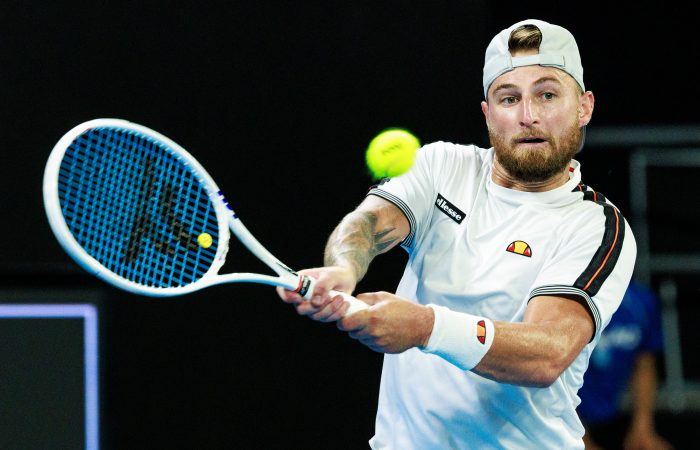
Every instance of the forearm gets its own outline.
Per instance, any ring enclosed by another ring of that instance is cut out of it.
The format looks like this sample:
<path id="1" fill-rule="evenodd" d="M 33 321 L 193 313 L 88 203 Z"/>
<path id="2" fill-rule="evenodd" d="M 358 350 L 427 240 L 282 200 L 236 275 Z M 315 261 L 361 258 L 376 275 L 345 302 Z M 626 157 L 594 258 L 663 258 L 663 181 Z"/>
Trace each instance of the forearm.
<path id="1" fill-rule="evenodd" d="M 574 360 L 589 341 L 594 330 L 593 322 L 587 309 L 579 302 L 559 297 L 541 296 L 531 300 L 522 322 L 491 321 L 487 318 L 450 310 L 444 307 L 431 306 L 435 311 L 435 319 L 427 344 L 422 351 L 436 354 L 464 370 L 470 370 L 484 377 L 501 382 L 527 386 L 545 387 L 551 385 Z"/>
<path id="2" fill-rule="evenodd" d="M 494 321 L 495 334 L 492 346 L 473 371 L 481 376 L 501 382 L 525 386 L 544 387 L 551 385 L 573 361 L 580 351 L 575 352 L 570 349 L 582 347 L 581 343 L 573 329 L 573 325 L 559 324 L 544 324 L 514 323 Z"/>
<path id="3" fill-rule="evenodd" d="M 632 377 L 631 384 L 631 388 L 634 401 L 632 407 L 632 426 L 654 429 L 654 413 L 656 396 L 657 384 L 655 361 L 653 355 L 645 353 L 638 357 Z"/>
<path id="4" fill-rule="evenodd" d="M 326 245 L 324 256 L 324 265 L 329 266 L 338 266 L 346 268 L 352 271 L 358 281 L 364 277 L 371 262 L 377 255 L 386 252 L 400 242 L 401 237 L 397 235 L 395 227 L 380 224 L 378 213 L 373 211 L 356 210 L 345 217 L 332 233 Z"/>

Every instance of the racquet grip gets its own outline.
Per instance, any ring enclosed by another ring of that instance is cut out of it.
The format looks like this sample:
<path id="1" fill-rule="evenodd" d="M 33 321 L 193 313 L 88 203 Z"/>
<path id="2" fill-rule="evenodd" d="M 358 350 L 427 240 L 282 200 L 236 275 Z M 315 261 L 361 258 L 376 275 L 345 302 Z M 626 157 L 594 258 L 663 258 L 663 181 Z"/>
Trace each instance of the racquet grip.
<path id="1" fill-rule="evenodd" d="M 334 297 L 339 295 L 342 296 L 344 301 L 349 304 L 349 308 L 343 317 L 346 317 L 359 311 L 369 308 L 368 304 L 354 297 L 349 294 L 338 291 L 332 290 L 328 293 L 330 297 Z M 307 300 L 311 300 L 310 299 L 313 294 L 316 281 L 315 279 L 306 275 L 302 275 L 302 277 L 307 277 L 309 282 L 306 293 L 303 297 Z"/>

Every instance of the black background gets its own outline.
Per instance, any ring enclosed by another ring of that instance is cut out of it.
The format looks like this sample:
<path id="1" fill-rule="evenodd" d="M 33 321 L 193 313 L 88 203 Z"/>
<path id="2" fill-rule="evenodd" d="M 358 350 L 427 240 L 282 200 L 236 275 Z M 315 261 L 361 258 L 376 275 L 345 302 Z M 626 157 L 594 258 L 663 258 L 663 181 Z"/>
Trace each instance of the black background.
<path id="1" fill-rule="evenodd" d="M 20 287 L 103 286 L 78 270 L 52 237 L 43 211 L 41 184 L 45 161 L 56 140 L 76 124 L 98 117 L 118 117 L 140 123 L 167 135 L 195 155 L 215 179 L 249 229 L 281 260 L 296 268 L 320 265 L 326 237 L 341 217 L 361 201 L 371 181 L 364 166 L 364 150 L 371 137 L 388 126 L 410 128 L 424 142 L 442 140 L 488 146 L 481 112 L 483 51 L 494 34 L 518 20 L 535 17 L 565 26 L 576 35 L 583 59 L 586 87 L 596 94 L 595 116 L 590 126 L 698 124 L 697 72 L 690 68 L 697 55 L 697 7 L 661 2 L 641 8 L 583 3 L 512 3 L 477 1 L 220 2 L 101 2 L 2 2 L 0 13 L 1 146 L 3 237 L 0 241 L 0 275 L 5 284 Z M 273 289 L 262 285 L 226 285 L 179 298 L 155 299 L 138 297 L 104 287 L 107 297 L 100 306 L 102 347 L 102 437 L 104 448 L 364 448 L 372 433 L 382 358 L 328 325 L 307 321 L 277 299 Z M 624 214 L 628 204 L 626 149 L 588 149 L 580 155 L 585 181 L 616 202 Z M 377 260 L 357 291 L 394 290 L 406 256 L 397 250 Z M 233 270 L 265 271 L 244 249 L 234 248 L 230 257 Z"/>

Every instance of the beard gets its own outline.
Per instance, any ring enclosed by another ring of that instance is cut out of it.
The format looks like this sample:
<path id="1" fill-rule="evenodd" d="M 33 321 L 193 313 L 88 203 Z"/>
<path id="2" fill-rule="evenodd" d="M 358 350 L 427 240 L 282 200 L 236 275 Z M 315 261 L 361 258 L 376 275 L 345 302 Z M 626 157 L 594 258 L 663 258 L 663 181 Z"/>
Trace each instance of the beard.
<path id="1" fill-rule="evenodd" d="M 550 135 L 534 129 L 516 136 L 508 140 L 503 136 L 493 132 L 489 128 L 489 137 L 499 163 L 511 176 L 520 181 L 527 182 L 543 182 L 562 172 L 569 164 L 571 160 L 580 149 L 583 137 L 583 130 L 575 120 L 571 126 L 567 128 L 559 140 L 555 140 Z M 535 149 L 516 149 L 518 142 L 522 138 L 535 135 L 545 138 L 547 144 Z"/>

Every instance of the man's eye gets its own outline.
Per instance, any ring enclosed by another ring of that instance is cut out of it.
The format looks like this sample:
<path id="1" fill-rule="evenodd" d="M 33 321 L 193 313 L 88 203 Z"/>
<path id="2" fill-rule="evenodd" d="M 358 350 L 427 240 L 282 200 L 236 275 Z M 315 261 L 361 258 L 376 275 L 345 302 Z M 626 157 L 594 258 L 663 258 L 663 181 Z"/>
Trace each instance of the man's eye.
<path id="1" fill-rule="evenodd" d="M 555 96 L 556 95 L 550 92 L 546 92 L 543 94 L 543 98 L 546 100 L 550 100 L 554 99 Z"/>
<path id="2" fill-rule="evenodd" d="M 505 97 L 502 99 L 502 103 L 507 104 L 512 104 L 516 103 L 517 99 L 516 98 L 512 96 L 507 96 L 509 97 Z"/>

